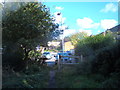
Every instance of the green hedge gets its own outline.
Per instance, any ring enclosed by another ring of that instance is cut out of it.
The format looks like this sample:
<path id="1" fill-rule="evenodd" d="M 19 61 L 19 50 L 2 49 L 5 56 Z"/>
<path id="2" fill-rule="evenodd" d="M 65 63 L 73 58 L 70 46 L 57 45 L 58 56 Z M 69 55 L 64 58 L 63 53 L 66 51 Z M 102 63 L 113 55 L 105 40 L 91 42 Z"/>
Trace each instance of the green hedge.
<path id="1" fill-rule="evenodd" d="M 91 71 L 95 72 L 98 72 L 104 75 L 107 75 L 111 73 L 112 72 L 119 71 L 120 67 L 119 64 L 120 66 L 120 54 L 119 56 L 120 50 L 120 43 L 116 43 L 118 44 L 111 46 L 113 47 L 107 47 L 100 50 L 99 51 L 95 56 L 95 60 L 94 58 L 92 65 L 93 63 L 92 67 L 93 65 L 93 70 Z"/>
<path id="2" fill-rule="evenodd" d="M 97 53 L 95 51 L 99 50 L 100 49 L 108 46 L 112 46 L 115 42 L 114 38 L 113 38 L 112 34 L 106 34 L 106 36 L 100 35 L 99 35 L 88 37 L 84 39 L 79 41 L 75 47 L 75 51 L 76 55 L 80 55 L 81 54 L 85 56 Z"/>

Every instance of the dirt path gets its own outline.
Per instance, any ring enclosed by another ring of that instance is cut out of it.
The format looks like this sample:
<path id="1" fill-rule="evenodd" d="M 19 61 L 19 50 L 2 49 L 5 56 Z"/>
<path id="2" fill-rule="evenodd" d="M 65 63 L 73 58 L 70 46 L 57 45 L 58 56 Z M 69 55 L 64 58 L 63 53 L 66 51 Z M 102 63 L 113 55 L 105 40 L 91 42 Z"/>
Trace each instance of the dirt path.
<path id="1" fill-rule="evenodd" d="M 56 71 L 55 70 L 51 70 L 49 73 L 50 78 L 49 81 L 49 88 L 57 88 L 56 85 L 55 79 L 55 75 Z"/>

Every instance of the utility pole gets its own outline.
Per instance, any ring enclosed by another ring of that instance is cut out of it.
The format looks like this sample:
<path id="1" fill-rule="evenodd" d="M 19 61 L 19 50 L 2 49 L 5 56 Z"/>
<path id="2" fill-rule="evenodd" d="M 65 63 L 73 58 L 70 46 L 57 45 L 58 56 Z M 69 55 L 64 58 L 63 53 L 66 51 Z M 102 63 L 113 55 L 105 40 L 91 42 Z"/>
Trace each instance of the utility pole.
<path id="1" fill-rule="evenodd" d="M 61 21 L 60 22 L 62 32 L 63 30 L 62 37 L 62 51 L 64 54 L 64 31 L 62 27 L 62 15 L 61 17 Z M 60 13 L 56 14 L 60 16 L 61 14 L 61 12 L 58 12 Z M 63 60 L 64 62 L 64 57 Z"/>

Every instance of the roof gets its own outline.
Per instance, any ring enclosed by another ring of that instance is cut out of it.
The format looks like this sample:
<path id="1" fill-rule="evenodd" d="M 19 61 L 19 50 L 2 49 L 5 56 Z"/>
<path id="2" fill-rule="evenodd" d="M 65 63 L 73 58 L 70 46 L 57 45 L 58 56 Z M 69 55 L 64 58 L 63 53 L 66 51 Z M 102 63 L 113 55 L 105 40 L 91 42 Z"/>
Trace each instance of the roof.
<path id="1" fill-rule="evenodd" d="M 107 31 L 116 32 L 120 32 L 120 24 L 112 28 L 107 30 Z"/>

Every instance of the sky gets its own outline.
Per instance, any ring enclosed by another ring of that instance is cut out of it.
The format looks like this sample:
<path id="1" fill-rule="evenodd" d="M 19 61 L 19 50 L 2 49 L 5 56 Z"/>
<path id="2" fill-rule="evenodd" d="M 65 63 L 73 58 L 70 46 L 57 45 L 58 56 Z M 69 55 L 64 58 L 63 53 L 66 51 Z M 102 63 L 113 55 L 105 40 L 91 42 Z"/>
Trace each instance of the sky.
<path id="1" fill-rule="evenodd" d="M 54 16 L 56 20 L 55 23 L 59 23 L 60 24 L 61 22 L 65 24 L 62 24 L 62 26 L 63 29 L 68 26 L 69 28 L 65 30 L 64 31 L 64 35 L 67 36 L 73 34 L 77 32 L 86 32 L 90 35 L 95 35 L 105 31 L 106 30 L 111 28 L 119 24 L 118 19 L 118 2 L 43 2 L 50 10 L 51 15 L 55 15 Z M 60 12 L 62 13 L 60 15 L 56 15 Z"/>
<path id="2" fill-rule="evenodd" d="M 114 0 L 116 2 L 101 2 L 98 0 L 100 2 L 96 2 L 97 1 L 95 0 L 91 0 L 95 2 L 88 2 L 88 0 L 84 0 L 80 2 L 77 2 L 77 0 L 73 1 L 74 0 L 69 0 L 69 3 L 68 1 L 64 2 L 60 2 L 61 0 L 58 2 L 49 2 L 51 1 L 41 2 L 44 4 L 49 8 L 50 8 L 50 13 L 55 17 L 56 21 L 53 23 L 59 23 L 60 25 L 62 21 L 62 26 L 59 27 L 63 29 L 64 29 L 64 36 L 72 35 L 73 34 L 79 32 L 85 32 L 89 34 L 87 35 L 95 35 L 105 31 L 106 30 L 111 28 L 119 24 L 118 19 L 118 2 Z M 60 15 L 56 15 L 60 12 L 62 13 Z M 65 27 L 68 27 L 68 29 L 65 29 Z M 42 1 L 41 0 L 38 0 L 38 1 Z M 46 0 L 42 0 L 43 1 L 45 1 Z M 79 1 L 81 0 L 78 0 Z M 86 2 L 83 2 L 84 1 Z"/>
<path id="3" fill-rule="evenodd" d="M 69 0 L 69 2 L 66 0 L 59 0 L 59 2 L 56 2 L 53 0 L 51 2 L 46 0 L 37 0 L 40 1 L 47 1 L 45 2 L 41 2 L 44 4 L 49 8 L 50 8 L 50 14 L 54 16 L 56 20 L 55 23 L 57 23 L 61 24 L 62 21 L 62 26 L 59 27 L 64 29 L 64 36 L 72 35 L 73 34 L 79 32 L 87 32 L 89 36 L 90 34 L 95 35 L 105 31 L 106 30 L 111 28 L 119 24 L 118 19 L 118 1 L 116 0 L 112 1 L 114 0 L 105 0 L 106 1 L 111 1 L 109 2 L 104 2 L 104 0 L 86 0 L 81 0 L 81 3 L 80 0 Z M 61 15 L 57 15 L 60 11 L 61 13 Z M 68 27 L 68 29 L 65 29 L 65 27 Z"/>

